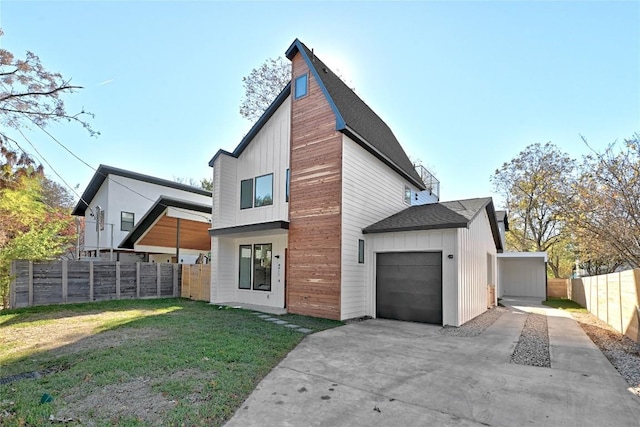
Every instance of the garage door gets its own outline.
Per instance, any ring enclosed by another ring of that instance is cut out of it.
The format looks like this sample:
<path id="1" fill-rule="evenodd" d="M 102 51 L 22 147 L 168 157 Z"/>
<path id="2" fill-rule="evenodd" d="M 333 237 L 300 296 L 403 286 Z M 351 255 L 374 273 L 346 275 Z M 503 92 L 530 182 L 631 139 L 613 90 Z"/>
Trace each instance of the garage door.
<path id="1" fill-rule="evenodd" d="M 376 317 L 436 324 L 442 325 L 442 252 L 404 252 L 402 253 L 378 253 L 376 268 Z"/>
<path id="2" fill-rule="evenodd" d="M 543 259 L 521 259 L 499 258 L 500 272 L 501 292 L 502 296 L 521 297 L 533 297 L 545 299 L 546 295 L 546 272 L 545 264 Z"/>

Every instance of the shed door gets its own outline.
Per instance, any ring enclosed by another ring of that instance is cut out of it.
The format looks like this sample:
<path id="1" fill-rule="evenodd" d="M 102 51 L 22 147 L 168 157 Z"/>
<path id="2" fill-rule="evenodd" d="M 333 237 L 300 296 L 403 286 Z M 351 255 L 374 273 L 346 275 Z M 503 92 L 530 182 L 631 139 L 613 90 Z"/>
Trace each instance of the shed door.
<path id="1" fill-rule="evenodd" d="M 400 253 L 378 253 L 376 267 L 376 317 L 391 319 L 437 324 L 442 325 L 442 252 L 402 252 Z"/>
<path id="2" fill-rule="evenodd" d="M 519 259 L 501 258 L 499 262 L 501 275 L 500 280 L 502 284 L 501 294 L 504 296 L 519 297 L 534 297 L 544 299 L 546 298 L 546 267 L 543 259 L 536 258 L 524 259 Z"/>

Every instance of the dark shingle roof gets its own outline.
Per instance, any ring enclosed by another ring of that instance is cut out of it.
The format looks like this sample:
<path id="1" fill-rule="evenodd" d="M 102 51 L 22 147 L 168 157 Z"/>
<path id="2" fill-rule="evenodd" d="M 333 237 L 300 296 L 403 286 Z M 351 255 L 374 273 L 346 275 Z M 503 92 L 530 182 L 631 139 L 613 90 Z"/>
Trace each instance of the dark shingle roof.
<path id="1" fill-rule="evenodd" d="M 173 181 L 142 174 L 101 164 L 98 168 L 74 209 L 71 215 L 80 216 L 84 216 L 87 208 L 87 203 L 90 203 L 104 182 L 110 174 L 167 187 L 181 190 L 210 197 L 213 193 L 202 189 Z"/>
<path id="2" fill-rule="evenodd" d="M 363 234 L 424 230 L 466 228 L 483 209 L 487 211 L 494 240 L 497 250 L 502 251 L 502 244 L 500 240 L 492 199 L 489 197 L 443 202 L 410 207 L 363 229 Z"/>
<path id="3" fill-rule="evenodd" d="M 296 39 L 287 51 L 287 57 L 291 60 L 297 51 L 301 51 L 311 70 L 319 81 L 318 83 L 326 89 L 325 93 L 336 114 L 336 124 L 337 130 L 342 131 L 397 172 L 412 182 L 421 190 L 425 189 L 423 182 L 400 144 L 391 130 L 383 120 L 368 106 L 328 67 L 310 50 L 303 43 Z"/>

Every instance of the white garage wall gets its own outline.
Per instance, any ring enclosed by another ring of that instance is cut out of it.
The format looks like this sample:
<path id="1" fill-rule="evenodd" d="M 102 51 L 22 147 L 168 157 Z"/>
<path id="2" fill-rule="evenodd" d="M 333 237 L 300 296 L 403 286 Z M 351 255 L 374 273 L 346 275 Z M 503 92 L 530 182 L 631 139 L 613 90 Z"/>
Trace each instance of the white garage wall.
<path id="1" fill-rule="evenodd" d="M 358 239 L 365 239 L 362 229 L 410 206 L 404 202 L 405 185 L 409 186 L 414 194 L 418 190 L 398 174 L 365 150 L 347 136 L 343 136 L 342 195 L 341 265 L 341 319 L 348 319 L 366 315 L 367 299 L 367 264 L 358 264 Z"/>
<path id="2" fill-rule="evenodd" d="M 365 235 L 365 242 L 367 273 L 367 314 L 376 318 L 376 254 L 386 252 L 442 251 L 443 295 L 443 325 L 456 325 L 457 319 L 457 258 L 449 259 L 448 255 L 455 253 L 457 230 L 451 230 L 435 230 L 372 234 Z"/>
<path id="3" fill-rule="evenodd" d="M 491 230 L 487 212 L 483 209 L 470 224 L 468 229 L 462 228 L 458 230 L 458 254 L 459 258 L 458 267 L 458 315 L 455 323 L 450 324 L 458 326 L 487 311 L 487 289 L 489 273 L 488 255 L 491 259 L 491 265 L 492 271 L 496 271 L 496 248 Z"/>
<path id="4" fill-rule="evenodd" d="M 545 299 L 546 297 L 546 272 L 544 258 L 499 258 L 499 296 L 535 297 Z"/>

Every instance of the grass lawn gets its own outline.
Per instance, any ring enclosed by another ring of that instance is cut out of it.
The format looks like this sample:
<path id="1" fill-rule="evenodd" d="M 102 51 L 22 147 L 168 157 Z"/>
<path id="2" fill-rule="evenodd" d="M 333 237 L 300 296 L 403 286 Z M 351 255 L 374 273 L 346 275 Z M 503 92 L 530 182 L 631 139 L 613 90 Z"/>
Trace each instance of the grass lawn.
<path id="1" fill-rule="evenodd" d="M 38 307 L 0 312 L 0 379 L 27 372 L 40 372 L 41 378 L 23 379 L 0 385 L 0 426 L 46 425 L 66 422 L 70 425 L 220 425 L 230 417 L 263 377 L 292 349 L 303 339 L 304 334 L 260 319 L 250 311 L 228 308 L 182 299 L 156 299 L 119 301 Z M 284 314 L 279 318 L 316 331 L 340 326 L 341 322 Z M 52 402 L 40 403 L 44 394 L 52 396 Z"/>
<path id="2" fill-rule="evenodd" d="M 549 298 L 541 303 L 550 307 L 559 309 L 564 310 L 569 312 L 588 313 L 588 310 L 577 303 L 571 300 L 564 298 Z"/>

